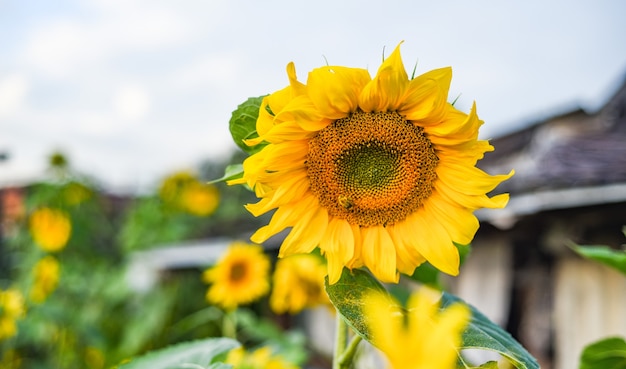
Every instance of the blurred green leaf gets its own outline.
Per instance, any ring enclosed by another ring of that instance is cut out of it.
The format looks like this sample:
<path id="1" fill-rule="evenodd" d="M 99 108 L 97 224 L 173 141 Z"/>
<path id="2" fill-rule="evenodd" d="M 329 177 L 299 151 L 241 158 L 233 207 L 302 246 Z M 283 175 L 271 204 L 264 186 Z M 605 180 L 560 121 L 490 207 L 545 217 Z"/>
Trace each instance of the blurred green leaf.
<path id="1" fill-rule="evenodd" d="M 118 369 L 161 369 L 194 368 L 227 368 L 230 366 L 218 365 L 210 365 L 213 360 L 218 356 L 226 353 L 231 350 L 240 346 L 239 342 L 226 338 L 212 338 L 173 345 L 163 349 L 154 351 L 140 357 L 132 359 L 130 362 L 120 365 Z"/>
<path id="2" fill-rule="evenodd" d="M 587 346 L 582 353 L 579 369 L 626 369 L 626 341 L 620 337 L 611 337 L 596 342 Z"/>
<path id="3" fill-rule="evenodd" d="M 475 308 L 453 295 L 444 292 L 441 301 L 442 310 L 453 303 L 462 303 L 469 306 L 472 313 L 472 317 L 468 326 L 462 337 L 463 342 L 460 349 L 481 349 L 495 351 L 508 359 L 518 369 L 539 369 L 538 363 L 511 335 L 499 326 L 492 322 Z M 349 270 L 345 269 L 339 281 L 333 285 L 329 285 L 326 279 L 326 289 L 331 301 L 345 321 L 357 334 L 371 343 L 371 337 L 366 319 L 362 312 L 364 302 L 363 298 L 367 293 L 378 292 L 387 293 L 386 289 L 373 277 L 368 273 L 359 269 Z"/>
<path id="4" fill-rule="evenodd" d="M 225 172 L 223 176 L 222 177 L 208 182 L 210 184 L 214 184 L 219 182 L 232 180 L 240 178 L 243 176 L 243 165 L 241 164 L 232 164 L 234 165 L 229 165 L 225 168 Z"/>
<path id="5" fill-rule="evenodd" d="M 462 345 L 461 349 L 480 349 L 493 351 L 497 352 L 509 360 L 516 368 L 523 369 L 539 369 L 539 365 L 532 355 L 506 331 L 498 325 L 491 321 L 484 315 L 474 307 L 468 304 L 457 296 L 444 292 L 441 301 L 441 308 L 444 309 L 450 305 L 456 303 L 462 303 L 466 305 L 470 308 L 472 315 L 470 322 L 462 337 Z"/>
<path id="6" fill-rule="evenodd" d="M 237 146 L 247 153 L 252 154 L 260 150 L 263 146 L 263 143 L 252 147 L 245 144 L 244 140 L 258 137 L 258 134 L 256 130 L 256 123 L 264 96 L 260 96 L 258 97 L 251 97 L 237 107 L 237 108 L 232 114 L 229 124 L 229 128 L 233 139 Z"/>
<path id="7" fill-rule="evenodd" d="M 341 278 L 333 285 L 328 285 L 328 276 L 325 280 L 326 290 L 331 301 L 337 310 L 337 313 L 341 315 L 349 326 L 359 335 L 364 339 L 371 342 L 371 337 L 366 320 L 362 311 L 364 303 L 363 299 L 366 295 L 377 292 L 387 293 L 386 289 L 374 278 L 367 272 L 357 269 L 349 270 L 344 268 Z"/>
<path id="8" fill-rule="evenodd" d="M 580 255 L 588 259 L 596 261 L 616 269 L 626 275 L 626 251 L 614 250 L 607 246 L 599 245 L 590 245 L 580 246 L 572 243 L 568 246 Z"/>
<path id="9" fill-rule="evenodd" d="M 275 348 L 280 354 L 280 356 L 289 362 L 299 365 L 303 365 L 308 359 L 308 353 L 306 349 L 306 338 L 303 332 L 292 330 L 285 331 L 272 322 L 268 320 L 260 318 L 250 310 L 239 308 L 235 312 L 240 331 L 239 337 L 244 344 L 249 344 L 242 337 Z"/>

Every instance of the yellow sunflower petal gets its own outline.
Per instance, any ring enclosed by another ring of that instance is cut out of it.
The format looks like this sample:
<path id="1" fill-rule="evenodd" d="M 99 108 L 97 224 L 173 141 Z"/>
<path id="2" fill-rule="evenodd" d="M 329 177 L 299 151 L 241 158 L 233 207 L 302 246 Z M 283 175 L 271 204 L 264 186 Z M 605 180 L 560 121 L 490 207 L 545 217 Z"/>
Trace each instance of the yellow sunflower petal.
<path id="1" fill-rule="evenodd" d="M 309 184 L 306 178 L 306 171 L 301 170 L 297 173 L 293 173 L 290 177 L 275 190 L 271 196 L 265 197 L 262 200 L 255 204 L 247 204 L 245 208 L 255 216 L 259 216 L 275 208 L 300 199 L 307 194 Z"/>
<path id="2" fill-rule="evenodd" d="M 466 114 L 454 108 L 451 104 L 447 104 L 446 109 L 446 116 L 439 124 L 433 125 L 429 125 L 424 128 L 429 135 L 433 135 L 452 140 L 453 141 L 459 141 L 476 140 L 478 136 L 478 129 L 484 122 L 478 118 L 476 110 L 476 104 L 474 103 L 469 114 Z"/>
<path id="3" fill-rule="evenodd" d="M 276 120 L 281 122 L 292 121 L 296 122 L 303 129 L 309 132 L 318 131 L 328 125 L 332 121 L 320 112 L 309 97 L 309 96 L 302 95 L 294 98 L 290 102 L 284 109 L 276 113 Z"/>
<path id="4" fill-rule="evenodd" d="M 364 264 L 371 270 L 374 275 L 384 282 L 390 282 L 397 283 L 399 276 L 396 271 L 396 252 L 393 241 L 384 226 L 378 227 L 367 227 L 361 228 L 363 239 L 363 245 L 361 251 Z"/>
<path id="5" fill-rule="evenodd" d="M 264 242 L 272 236 L 288 227 L 292 226 L 297 219 L 299 219 L 306 210 L 299 204 L 288 204 L 280 207 L 273 215 L 268 225 L 259 228 L 250 238 L 252 242 L 260 244 Z"/>
<path id="6" fill-rule="evenodd" d="M 340 278 L 344 265 L 348 265 L 349 261 L 353 258 L 355 245 L 354 242 L 355 237 L 353 231 L 348 222 L 336 218 L 332 218 L 329 222 L 328 227 L 324 235 L 320 241 L 320 248 L 327 258 L 328 266 L 329 284 L 335 284 Z"/>
<path id="7" fill-rule="evenodd" d="M 302 129 L 302 127 L 295 121 L 289 121 L 274 126 L 265 134 L 257 138 L 245 140 L 245 143 L 250 146 L 253 146 L 265 141 L 273 143 L 279 143 L 290 140 L 304 140 L 314 135 L 314 133 Z"/>
<path id="8" fill-rule="evenodd" d="M 471 195 L 479 195 L 487 193 L 491 191 L 499 184 L 503 181 L 511 177 L 514 173 L 513 171 L 505 175 L 497 175 L 491 176 L 480 169 L 475 167 L 470 167 L 451 162 L 445 162 L 441 161 L 437 168 L 437 174 L 442 181 L 464 193 Z"/>
<path id="9" fill-rule="evenodd" d="M 376 76 L 363 88 L 359 98 L 359 107 L 366 112 L 395 111 L 400 106 L 404 104 L 403 99 L 407 88 L 409 84 L 408 77 L 401 58 L 400 51 L 400 45 L 398 45 L 393 52 L 383 63 L 379 69 Z"/>
<path id="10" fill-rule="evenodd" d="M 435 192 L 431 196 L 425 203 L 424 207 L 426 211 L 431 213 L 444 227 L 448 232 L 453 241 L 460 244 L 465 245 L 470 243 L 479 227 L 478 219 L 473 215 L 471 210 L 458 206 L 454 206 L 439 194 Z"/>
<path id="11" fill-rule="evenodd" d="M 508 202 L 509 196 L 508 194 L 502 194 L 494 196 L 490 198 L 484 194 L 480 195 L 469 195 L 454 189 L 445 183 L 441 181 L 437 183 L 436 189 L 451 202 L 470 209 L 489 208 L 504 208 Z"/>
<path id="12" fill-rule="evenodd" d="M 416 121 L 425 126 L 440 123 L 446 115 L 447 98 L 452 76 L 452 69 L 448 67 L 431 71 L 421 75 L 410 81 L 403 101 L 401 105 L 398 109 L 399 113 L 406 117 L 407 120 Z"/>
<path id="13" fill-rule="evenodd" d="M 458 275 L 460 259 L 458 251 L 447 232 L 442 225 L 432 219 L 429 213 L 422 209 L 411 219 L 420 231 L 420 236 L 418 247 L 418 251 L 434 266 L 443 272 L 454 276 Z"/>
<path id="14" fill-rule="evenodd" d="M 358 98 L 362 89 L 371 79 L 369 73 L 364 69 L 333 66 L 328 66 L 315 69 L 309 73 L 307 83 L 309 96 L 319 111 L 324 117 L 332 119 L 338 119 L 344 117 L 349 113 L 355 111 L 358 106 Z"/>
<path id="15" fill-rule="evenodd" d="M 274 126 L 274 117 L 267 109 L 269 102 L 269 97 L 267 96 L 263 98 L 261 105 L 259 109 L 259 114 L 257 119 L 256 126 L 257 133 L 260 137 L 264 135 Z M 259 142 L 255 143 L 250 142 L 248 145 L 255 145 Z"/>
<path id="16" fill-rule="evenodd" d="M 318 206 L 308 208 L 306 213 L 294 225 L 291 231 L 284 240 L 279 252 L 279 257 L 284 257 L 289 255 L 312 252 L 318 245 L 328 225 L 328 212 L 323 208 Z"/>
<path id="17" fill-rule="evenodd" d="M 417 251 L 415 238 L 419 237 L 419 233 L 416 229 L 414 224 L 410 221 L 410 217 L 406 220 L 387 227 L 390 235 L 394 242 L 396 249 L 396 261 L 398 270 L 402 273 L 408 275 L 412 275 L 416 267 L 417 267 L 427 260 Z"/>

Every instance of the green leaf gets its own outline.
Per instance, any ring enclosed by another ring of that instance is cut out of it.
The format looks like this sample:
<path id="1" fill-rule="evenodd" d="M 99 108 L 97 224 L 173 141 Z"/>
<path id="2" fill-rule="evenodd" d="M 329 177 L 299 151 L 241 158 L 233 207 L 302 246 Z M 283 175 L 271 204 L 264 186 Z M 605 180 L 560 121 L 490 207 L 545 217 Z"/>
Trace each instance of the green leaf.
<path id="1" fill-rule="evenodd" d="M 582 256 L 591 260 L 594 260 L 608 266 L 616 269 L 626 275 L 626 251 L 614 250 L 607 246 L 599 246 L 601 245 L 593 246 L 591 245 L 581 246 L 571 243 L 569 246 L 576 252 Z"/>
<path id="2" fill-rule="evenodd" d="M 498 369 L 498 363 L 495 361 L 489 361 L 475 368 L 480 369 Z"/>
<path id="3" fill-rule="evenodd" d="M 443 309 L 454 303 L 462 303 L 466 305 L 470 308 L 472 315 L 468 326 L 462 336 L 462 344 L 461 349 L 480 349 L 494 351 L 506 358 L 517 368 L 522 369 L 539 369 L 539 365 L 532 355 L 506 331 L 498 325 L 491 321 L 484 315 L 474 307 L 457 297 L 444 291 L 441 301 L 441 308 Z"/>
<path id="4" fill-rule="evenodd" d="M 118 369 L 169 369 L 196 368 L 200 369 L 217 368 L 224 369 L 230 366 L 221 366 L 209 365 L 217 356 L 225 354 L 229 351 L 240 346 L 238 342 L 234 340 L 226 338 L 210 338 L 208 339 L 200 340 L 173 345 L 160 350 L 156 350 L 138 358 L 133 358 L 130 362 L 120 365 Z"/>
<path id="5" fill-rule="evenodd" d="M 363 301 L 363 297 L 368 294 L 376 292 L 387 293 L 386 289 L 374 278 L 366 272 L 358 269 L 349 270 L 344 268 L 342 275 L 338 282 L 332 285 L 328 285 L 328 276 L 325 280 L 326 290 L 331 301 L 337 310 L 338 314 L 342 316 L 348 325 L 359 335 L 366 340 L 371 342 L 370 334 L 364 317 L 362 313 Z"/>
<path id="6" fill-rule="evenodd" d="M 228 165 L 225 169 L 225 174 L 220 178 L 213 180 L 209 181 L 208 184 L 214 184 L 219 182 L 232 180 L 237 179 L 242 177 L 244 172 L 242 164 L 231 164 L 233 165 Z"/>
<path id="7" fill-rule="evenodd" d="M 263 96 L 249 98 L 244 102 L 238 106 L 236 110 L 232 114 L 229 124 L 229 128 L 234 142 L 244 151 L 249 154 L 252 154 L 260 150 L 264 146 L 261 144 L 250 147 L 243 142 L 244 140 L 258 137 L 256 129 L 256 122 L 259 114 L 259 110 L 264 96 Z"/>
<path id="8" fill-rule="evenodd" d="M 441 301 L 441 309 L 445 308 L 451 304 L 459 302 L 469 306 L 472 316 L 468 327 L 462 337 L 463 344 L 459 349 L 480 349 L 496 351 L 506 358 L 519 369 L 539 369 L 538 363 L 511 335 L 499 326 L 492 322 L 475 308 L 453 295 L 444 292 Z M 339 313 L 353 330 L 364 339 L 371 342 L 371 338 L 366 319 L 362 314 L 363 298 L 367 293 L 378 292 L 387 293 L 387 289 L 368 273 L 362 270 L 355 269 L 351 271 L 345 269 L 339 281 L 333 285 L 329 285 L 326 279 L 326 289 L 331 301 Z"/>
<path id="9" fill-rule="evenodd" d="M 583 351 L 581 357 L 581 361 L 579 369 L 626 369 L 626 341 L 620 337 L 611 337 L 596 342 L 587 346 Z"/>

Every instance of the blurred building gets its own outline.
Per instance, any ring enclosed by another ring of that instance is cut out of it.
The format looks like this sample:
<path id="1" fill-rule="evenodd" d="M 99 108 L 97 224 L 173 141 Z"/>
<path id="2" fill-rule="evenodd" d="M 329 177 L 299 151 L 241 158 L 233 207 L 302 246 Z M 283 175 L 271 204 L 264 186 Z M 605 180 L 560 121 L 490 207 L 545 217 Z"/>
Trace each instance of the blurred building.
<path id="1" fill-rule="evenodd" d="M 497 188 L 497 192 L 509 192 L 512 196 L 506 209 L 476 212 L 482 223 L 473 243 L 473 250 L 459 277 L 453 282 L 456 293 L 475 305 L 488 316 L 511 332 L 540 362 L 542 368 L 577 369 L 582 348 L 591 342 L 613 335 L 626 336 L 626 277 L 607 267 L 580 257 L 566 246 L 570 242 L 585 245 L 608 245 L 617 249 L 626 242 L 622 229 L 626 224 L 626 81 L 597 112 L 590 114 L 582 110 L 576 110 L 538 122 L 519 131 L 491 140 L 496 149 L 478 164 L 489 173 L 507 173 L 512 167 L 517 173 Z"/>

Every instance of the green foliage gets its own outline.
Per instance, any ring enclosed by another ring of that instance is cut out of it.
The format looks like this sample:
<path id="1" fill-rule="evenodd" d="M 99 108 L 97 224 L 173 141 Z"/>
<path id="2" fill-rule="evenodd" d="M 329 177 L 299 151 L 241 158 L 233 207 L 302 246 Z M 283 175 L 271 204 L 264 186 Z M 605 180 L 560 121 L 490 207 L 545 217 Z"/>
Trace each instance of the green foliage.
<path id="1" fill-rule="evenodd" d="M 327 276 L 325 283 L 327 292 L 331 301 L 339 314 L 343 317 L 346 322 L 353 330 L 357 334 L 369 342 L 371 342 L 371 335 L 368 328 L 368 323 L 362 311 L 364 304 L 364 297 L 369 294 L 377 292 L 381 292 L 386 293 L 386 289 L 374 278 L 366 272 L 356 269 L 350 271 L 344 268 L 341 278 L 334 285 L 329 285 Z"/>
<path id="2" fill-rule="evenodd" d="M 244 103 L 243 101 L 232 114 L 229 124 L 229 128 L 234 141 L 240 149 L 249 154 L 252 154 L 259 151 L 264 146 L 260 144 L 252 147 L 245 144 L 244 140 L 258 137 L 258 134 L 256 130 L 256 123 L 264 96 L 248 98 Z"/>
<path id="3" fill-rule="evenodd" d="M 586 347 L 582 353 L 580 363 L 579 369 L 626 369 L 626 341 L 621 337 L 609 337 L 596 342 Z"/>
<path id="4" fill-rule="evenodd" d="M 472 314 L 471 320 L 462 337 L 463 341 L 461 349 L 478 349 L 494 351 L 500 354 L 509 360 L 516 368 L 523 369 L 539 369 L 538 363 L 522 345 L 518 342 L 507 332 L 498 325 L 494 323 L 474 307 L 454 295 L 444 292 L 441 301 L 441 308 L 444 309 L 448 306 L 455 303 L 462 303 L 469 306 Z"/>
<path id="5" fill-rule="evenodd" d="M 464 303 L 470 307 L 472 315 L 471 321 L 462 336 L 462 344 L 461 349 L 481 349 L 495 351 L 508 359 L 518 369 L 539 369 L 538 362 L 507 332 L 487 318 L 476 309 L 459 298 L 444 292 L 441 302 L 442 309 L 453 303 Z M 337 283 L 333 285 L 326 284 L 326 289 L 333 304 L 349 326 L 364 339 L 371 342 L 371 335 L 368 329 L 368 322 L 362 311 L 364 302 L 363 298 L 367 293 L 376 292 L 386 292 L 385 288 L 367 272 L 356 269 L 350 271 L 346 269 Z"/>
<path id="6" fill-rule="evenodd" d="M 172 369 L 195 368 L 199 369 L 220 368 L 230 368 L 230 365 L 216 363 L 211 365 L 216 358 L 222 356 L 231 350 L 240 346 L 238 342 L 234 340 L 226 338 L 212 338 L 190 342 L 182 343 L 159 350 L 151 352 L 143 356 L 133 359 L 129 362 L 119 366 L 118 369 Z"/>
<path id="7" fill-rule="evenodd" d="M 626 251 L 620 250 L 615 250 L 603 245 L 588 245 L 582 246 L 571 243 L 569 246 L 580 255 L 588 259 L 596 261 L 613 268 L 626 275 Z"/>
<path id="8" fill-rule="evenodd" d="M 270 346 L 274 348 L 276 352 L 280 352 L 280 356 L 287 361 L 299 365 L 304 364 L 307 360 L 309 355 L 305 348 L 306 342 L 306 338 L 302 332 L 296 330 L 286 331 L 280 328 L 275 324 L 267 319 L 263 319 L 249 310 L 241 309 L 236 310 L 236 319 L 239 323 L 240 329 L 239 335 L 242 342 L 252 346 L 261 345 Z"/>
<path id="9" fill-rule="evenodd" d="M 214 184 L 220 182 L 232 180 L 240 178 L 243 176 L 243 165 L 241 164 L 231 164 L 233 165 L 228 165 L 225 170 L 225 172 L 223 176 L 217 179 L 209 181 L 210 184 Z"/>
<path id="10" fill-rule="evenodd" d="M 495 361 L 489 361 L 477 367 L 474 368 L 476 369 L 498 369 L 498 363 Z"/>

